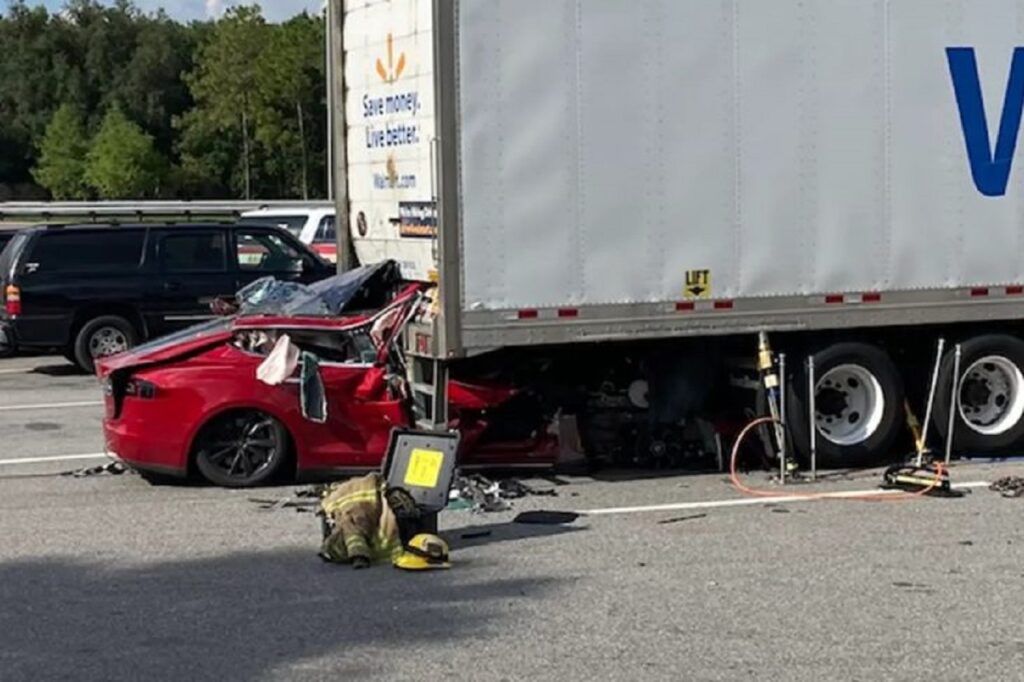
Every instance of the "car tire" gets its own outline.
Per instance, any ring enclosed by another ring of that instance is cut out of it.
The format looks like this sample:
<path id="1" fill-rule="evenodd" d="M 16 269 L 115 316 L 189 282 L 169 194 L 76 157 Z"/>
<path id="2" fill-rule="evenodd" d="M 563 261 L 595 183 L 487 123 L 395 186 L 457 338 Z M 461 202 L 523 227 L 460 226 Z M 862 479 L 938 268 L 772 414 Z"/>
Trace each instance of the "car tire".
<path id="1" fill-rule="evenodd" d="M 257 410 L 241 410 L 221 415 L 215 418 L 201 430 L 193 448 L 195 466 L 202 476 L 210 483 L 223 487 L 240 488 L 257 486 L 268 482 L 281 472 L 288 457 L 290 440 L 286 429 L 277 419 Z"/>
<path id="2" fill-rule="evenodd" d="M 953 451 L 972 453 L 1002 453 L 1013 450 L 1024 443 L 1024 341 L 1008 335 L 987 335 L 970 339 L 961 344 L 960 384 L 957 409 L 959 414 L 955 417 Z M 952 383 L 955 361 L 955 350 L 950 350 L 941 361 L 933 412 L 933 423 L 944 443 L 947 437 L 952 399 Z"/>
<path id="3" fill-rule="evenodd" d="M 74 356 L 76 364 L 84 371 L 92 374 L 95 370 L 95 360 L 129 350 L 138 343 L 138 333 L 130 321 L 118 316 L 101 316 L 88 321 L 81 328 L 76 336 L 74 344 Z"/>
<path id="4" fill-rule="evenodd" d="M 839 343 L 814 354 L 816 392 L 817 466 L 824 469 L 860 468 L 897 460 L 891 450 L 899 437 L 904 424 L 903 415 L 905 395 L 901 376 L 888 354 L 877 347 L 861 343 Z M 787 420 L 801 461 L 806 467 L 810 462 L 810 426 L 808 416 L 808 374 L 806 364 L 800 362 L 789 381 L 788 390 Z"/>

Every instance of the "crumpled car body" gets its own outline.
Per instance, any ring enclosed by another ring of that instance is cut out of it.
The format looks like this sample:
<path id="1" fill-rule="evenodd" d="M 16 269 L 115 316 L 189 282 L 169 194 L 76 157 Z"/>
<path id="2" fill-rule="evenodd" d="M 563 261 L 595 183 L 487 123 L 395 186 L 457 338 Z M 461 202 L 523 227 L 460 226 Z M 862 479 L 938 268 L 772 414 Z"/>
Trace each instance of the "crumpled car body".
<path id="1" fill-rule="evenodd" d="M 411 428 L 412 414 L 397 340 L 402 327 L 423 303 L 423 285 L 392 282 L 388 267 L 369 273 L 345 273 L 338 281 L 271 295 L 272 282 L 240 291 L 237 312 L 98 362 L 97 372 L 104 386 L 106 412 L 103 424 L 107 449 L 112 455 L 144 473 L 184 476 L 195 471 L 197 451 L 202 453 L 210 426 L 235 414 L 262 414 L 283 426 L 291 465 L 300 476 L 352 474 L 380 468 L 393 428 Z M 505 420 L 509 414 L 525 414 L 514 405 L 527 398 L 513 387 L 451 381 L 449 385 L 450 426 L 461 431 L 460 465 L 464 467 L 549 467 L 557 456 L 558 442 L 550 432 L 550 420 L 532 416 L 517 429 L 500 428 L 501 439 L 492 438 L 495 417 Z M 298 374 L 275 387 L 259 381 L 256 372 L 281 334 L 287 334 L 295 345 L 316 357 L 327 406 L 327 418 L 321 424 L 302 413 Z M 376 310 L 364 310 L 365 305 L 387 303 Z M 373 290 L 385 282 L 386 295 Z"/>

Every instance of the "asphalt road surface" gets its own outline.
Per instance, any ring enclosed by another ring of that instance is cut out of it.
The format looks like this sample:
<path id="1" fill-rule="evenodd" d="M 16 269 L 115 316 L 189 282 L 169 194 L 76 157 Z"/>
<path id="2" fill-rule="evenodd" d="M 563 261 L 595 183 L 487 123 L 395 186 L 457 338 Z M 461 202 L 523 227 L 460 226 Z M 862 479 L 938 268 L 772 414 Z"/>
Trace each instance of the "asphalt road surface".
<path id="1" fill-rule="evenodd" d="M 874 502 L 744 502 L 721 475 L 648 477 L 627 474 L 560 478 L 556 496 L 521 499 L 512 512 L 482 514 L 460 511 L 442 514 L 442 529 L 454 547 L 452 571 L 408 575 L 384 566 L 361 572 L 320 562 L 316 555 L 319 532 L 313 515 L 288 509 L 265 511 L 250 499 L 291 497 L 297 486 L 233 492 L 198 486 L 151 486 L 132 474 L 71 478 L 58 473 L 103 462 L 98 389 L 93 379 L 74 374 L 60 358 L 19 358 L 0 362 L 0 680 L 355 680 L 920 680 L 1019 679 L 1024 659 L 1024 500 L 1003 499 L 980 484 L 1004 474 L 1024 474 L 1024 462 L 958 465 L 954 479 L 973 486 L 964 498 Z M 586 517 L 562 528 L 511 524 L 515 512 L 537 508 L 590 511 Z M 878 474 L 862 473 L 793 491 L 872 489 Z M 463 540 L 468 530 L 490 534 Z M 748 480 L 767 486 L 763 474 Z"/>

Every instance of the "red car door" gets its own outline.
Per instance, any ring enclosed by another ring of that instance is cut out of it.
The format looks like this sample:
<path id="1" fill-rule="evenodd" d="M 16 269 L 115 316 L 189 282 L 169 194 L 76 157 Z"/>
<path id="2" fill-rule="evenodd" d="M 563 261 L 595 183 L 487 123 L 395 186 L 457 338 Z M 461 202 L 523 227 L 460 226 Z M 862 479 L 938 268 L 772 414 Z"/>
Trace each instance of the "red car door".
<path id="1" fill-rule="evenodd" d="M 319 431 L 323 434 L 313 446 L 304 464 L 305 468 L 333 469 L 376 467 L 383 461 L 392 428 L 406 428 L 411 424 L 405 401 L 387 386 L 386 371 L 389 349 L 401 328 L 408 319 L 411 306 L 418 300 L 409 292 L 358 329 L 343 332 L 351 337 L 362 336 L 362 344 L 368 344 L 376 350 L 376 362 L 321 363 L 320 370 L 324 385 L 328 413 L 326 422 Z"/>
<path id="2" fill-rule="evenodd" d="M 327 419 L 324 425 L 310 425 L 310 435 L 315 432 L 314 442 L 310 442 L 303 465 L 306 469 L 359 469 L 379 466 L 385 453 L 391 428 L 408 426 L 408 421 L 402 401 L 388 395 L 382 370 L 372 365 L 323 363 L 320 367 L 327 401 Z"/>

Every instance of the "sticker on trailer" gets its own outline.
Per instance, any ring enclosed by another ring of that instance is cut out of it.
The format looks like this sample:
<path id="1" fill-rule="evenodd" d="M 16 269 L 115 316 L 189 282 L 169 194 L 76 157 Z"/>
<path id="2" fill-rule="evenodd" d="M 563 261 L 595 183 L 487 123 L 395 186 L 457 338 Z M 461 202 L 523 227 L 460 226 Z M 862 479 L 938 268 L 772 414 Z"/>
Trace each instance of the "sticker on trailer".
<path id="1" fill-rule="evenodd" d="M 433 238 L 437 236 L 437 211 L 435 202 L 400 202 L 399 207 L 399 228 L 401 237 L 416 238 Z"/>
<path id="2" fill-rule="evenodd" d="M 687 271 L 685 280 L 684 297 L 689 300 L 710 298 L 712 294 L 711 277 L 711 271 L 707 269 Z"/>

